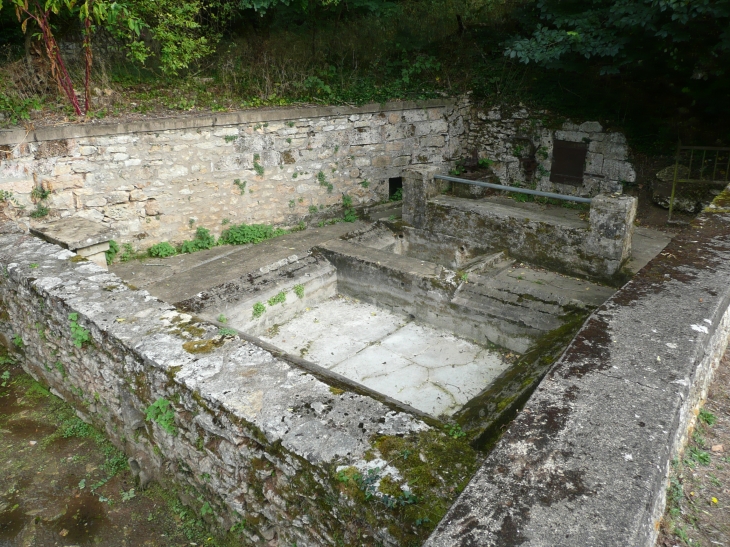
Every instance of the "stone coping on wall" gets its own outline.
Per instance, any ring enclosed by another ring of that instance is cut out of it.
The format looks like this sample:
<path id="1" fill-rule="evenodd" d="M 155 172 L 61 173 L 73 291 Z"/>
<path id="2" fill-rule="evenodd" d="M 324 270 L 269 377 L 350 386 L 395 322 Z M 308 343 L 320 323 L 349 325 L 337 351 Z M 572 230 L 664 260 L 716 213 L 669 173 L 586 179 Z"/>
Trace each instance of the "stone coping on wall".
<path id="1" fill-rule="evenodd" d="M 426 547 L 487 546 L 653 546 L 664 509 L 671 460 L 682 451 L 715 369 L 727 345 L 730 328 L 730 210 L 725 207 L 730 198 L 730 187 L 660 254 L 591 316 L 522 410 L 427 542 Z"/>
<path id="2" fill-rule="evenodd" d="M 373 448 L 374 435 L 400 437 L 434 432 L 418 413 L 402 412 L 381 398 L 376 399 L 302 360 L 284 357 L 276 349 L 181 312 L 144 291 L 128 287 L 117 276 L 63 248 L 30 235 L 10 221 L 0 225 L 0 342 L 21 355 L 24 369 L 76 408 L 80 417 L 106 430 L 112 440 L 126 452 L 142 483 L 161 474 L 173 475 L 184 488 L 189 488 L 213 507 L 219 525 L 228 527 L 242 517 L 248 524 L 246 534 L 253 542 L 278 536 L 282 544 L 318 545 L 335 544 L 331 536 L 346 526 L 336 514 L 346 514 L 352 501 L 337 490 L 332 474 L 337 466 L 379 470 L 382 476 L 401 477 L 387 461 L 365 457 Z M 387 519 L 372 532 L 380 544 L 395 547 L 398 543 L 388 531 Z M 159 412 L 151 420 L 149 412 L 155 403 Z M 377 510 L 377 506 L 361 506 L 362 512 Z M 167 422 L 158 416 L 168 414 Z"/>
<path id="3" fill-rule="evenodd" d="M 420 101 L 394 101 L 383 103 L 372 103 L 360 106 L 303 106 L 280 108 L 266 108 L 198 115 L 185 115 L 117 123 L 72 124 L 46 127 L 28 131 L 21 128 L 14 128 L 0 131 L 0 145 L 16 145 L 22 142 L 37 142 L 123 134 L 226 126 L 249 123 L 291 120 L 295 119 L 362 114 L 381 112 L 450 106 L 456 104 L 456 99 L 440 98 Z"/>

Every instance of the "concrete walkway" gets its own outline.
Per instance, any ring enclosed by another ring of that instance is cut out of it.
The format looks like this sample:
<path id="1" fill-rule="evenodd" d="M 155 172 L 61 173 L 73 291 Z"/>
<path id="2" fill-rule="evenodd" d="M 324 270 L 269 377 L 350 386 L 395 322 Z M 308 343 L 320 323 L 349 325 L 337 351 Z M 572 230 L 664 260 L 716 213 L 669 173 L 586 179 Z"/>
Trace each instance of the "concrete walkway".
<path id="1" fill-rule="evenodd" d="M 258 244 L 237 246 L 226 245 L 190 254 L 179 255 L 163 259 L 141 259 L 113 265 L 110 270 L 135 287 L 147 290 L 150 294 L 170 303 L 176 303 L 192 297 L 198 293 L 239 277 L 243 274 L 278 262 L 294 255 L 301 258 L 308 255 L 311 247 L 342 236 L 349 232 L 364 228 L 365 222 L 354 223 L 340 223 L 319 228 L 312 228 L 278 237 Z"/>

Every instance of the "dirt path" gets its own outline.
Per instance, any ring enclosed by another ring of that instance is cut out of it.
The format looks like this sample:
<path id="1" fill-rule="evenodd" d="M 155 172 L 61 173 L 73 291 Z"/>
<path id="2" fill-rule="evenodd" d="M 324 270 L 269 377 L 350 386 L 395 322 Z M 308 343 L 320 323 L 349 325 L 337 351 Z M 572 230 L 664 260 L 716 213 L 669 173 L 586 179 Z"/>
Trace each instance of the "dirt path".
<path id="1" fill-rule="evenodd" d="M 682 459 L 674 464 L 667 496 L 667 509 L 656 547 L 701 546 L 705 547 L 720 546 L 730 546 L 730 348 L 721 361 L 709 393 L 708 399 L 700 414 L 698 424 L 689 442 Z"/>
<path id="2" fill-rule="evenodd" d="M 206 525 L 180 503 L 172 489 L 155 486 L 141 493 L 136 487 L 124 456 L 101 434 L 77 418 L 72 409 L 23 372 L 19 365 L 10 362 L 0 346 L 0 547 L 83 547 L 100 544 L 106 547 L 169 546 L 224 546 L 242 543 L 232 534 L 223 540 L 209 533 Z"/>

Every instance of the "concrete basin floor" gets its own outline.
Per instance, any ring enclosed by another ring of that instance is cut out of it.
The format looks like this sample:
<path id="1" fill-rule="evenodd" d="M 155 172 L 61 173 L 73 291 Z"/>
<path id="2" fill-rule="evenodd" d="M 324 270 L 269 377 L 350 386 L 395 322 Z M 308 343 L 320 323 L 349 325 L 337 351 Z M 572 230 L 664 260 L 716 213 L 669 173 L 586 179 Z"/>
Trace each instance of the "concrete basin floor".
<path id="1" fill-rule="evenodd" d="M 273 327 L 261 338 L 285 351 L 297 355 L 433 416 L 450 416 L 489 385 L 509 366 L 500 353 L 424 324 L 414 322 L 410 317 L 397 314 L 358 300 L 339 295 L 314 307 L 309 308 L 286 323 Z"/>

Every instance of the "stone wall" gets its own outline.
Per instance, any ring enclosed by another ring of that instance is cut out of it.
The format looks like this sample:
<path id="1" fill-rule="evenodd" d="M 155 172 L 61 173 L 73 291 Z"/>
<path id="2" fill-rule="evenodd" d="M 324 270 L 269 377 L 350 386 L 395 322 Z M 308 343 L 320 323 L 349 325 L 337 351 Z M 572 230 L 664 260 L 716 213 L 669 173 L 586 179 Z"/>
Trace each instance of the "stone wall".
<path id="1" fill-rule="evenodd" d="M 671 462 L 682 453 L 717 366 L 728 345 L 730 330 L 730 229 L 730 186 L 652 261 L 590 317 L 502 437 L 477 474 L 424 546 L 429 547 L 515 547 L 559 546 L 654 547 L 664 509 Z"/>
<path id="2" fill-rule="evenodd" d="M 571 195 L 593 196 L 599 193 L 609 193 L 622 192 L 622 181 L 635 182 L 636 174 L 628 158 L 629 151 L 625 136 L 617 132 L 606 132 L 599 122 L 585 122 L 581 124 L 566 122 L 558 130 L 546 127 L 543 112 L 531 112 L 522 107 L 495 106 L 488 110 L 475 110 L 470 117 L 469 131 L 464 150 L 464 157 L 493 160 L 491 169 L 501 184 L 533 186 L 539 190 Z M 588 143 L 588 148 L 582 186 L 575 186 L 550 182 L 550 173 L 552 165 L 553 144 L 555 140 Z"/>
<path id="3" fill-rule="evenodd" d="M 440 234 L 447 234 L 498 251 L 505 251 L 515 258 L 572 275 L 599 279 L 603 281 L 623 283 L 623 278 L 617 275 L 630 257 L 637 203 L 636 197 L 617 195 L 600 195 L 593 198 L 587 223 L 577 214 L 570 215 L 565 211 L 560 217 L 537 209 L 525 209 L 494 201 L 482 201 L 442 195 L 441 191 L 448 183 L 434 178 L 435 168 L 412 168 L 404 171 L 403 185 L 404 191 L 403 219 L 417 228 Z"/>
<path id="4" fill-rule="evenodd" d="M 343 194 L 351 195 L 356 206 L 388 199 L 388 178 L 399 177 L 403 168 L 410 165 L 448 165 L 464 141 L 466 102 L 434 100 L 417 103 L 392 103 L 359 107 L 290 108 L 248 111 L 193 117 L 169 118 L 120 124 L 87 124 L 45 128 L 29 132 L 22 130 L 0 131 L 0 189 L 11 191 L 26 211 L 9 206 L 10 211 L 26 217 L 33 208 L 31 193 L 36 186 L 52 192 L 46 203 L 53 217 L 74 215 L 101 222 L 118 231 L 120 239 L 144 247 L 163 240 L 178 242 L 191 237 L 199 225 L 219 234 L 223 221 L 292 225 L 326 207 L 340 204 Z"/>
<path id="5" fill-rule="evenodd" d="M 143 485 L 164 473 L 181 484 L 182 500 L 200 512 L 206 502 L 211 510 L 202 512 L 212 523 L 225 527 L 244 521 L 244 544 L 289 546 L 355 545 L 400 545 L 423 539 L 429 528 L 402 519 L 404 514 L 377 501 L 382 495 L 372 483 L 366 500 L 352 473 L 372 469 L 379 480 L 388 475 L 390 485 L 409 489 L 396 463 L 382 459 L 373 439 L 406 441 L 416 435 L 424 452 L 430 455 L 426 435 L 444 455 L 471 456 L 457 465 L 429 459 L 433 475 L 423 479 L 436 486 L 431 496 L 442 504 L 457 493 L 442 493 L 442 476 L 459 476 L 457 483 L 463 485 L 474 470 L 474 454 L 465 442 L 455 440 L 388 398 L 376 395 L 336 375 L 295 363 L 230 333 L 220 334 L 217 328 L 137 290 L 128 289 L 118 277 L 64 249 L 31 236 L 12 223 L 0 224 L 0 339 L 22 363 L 25 370 L 77 409 L 79 416 L 101 428 L 130 458 L 130 465 Z M 167 419 L 150 419 L 149 406 L 163 399 L 167 404 Z M 336 478 L 343 468 L 351 480 Z M 84 329 L 90 338 L 86 342 L 78 329 Z"/>

